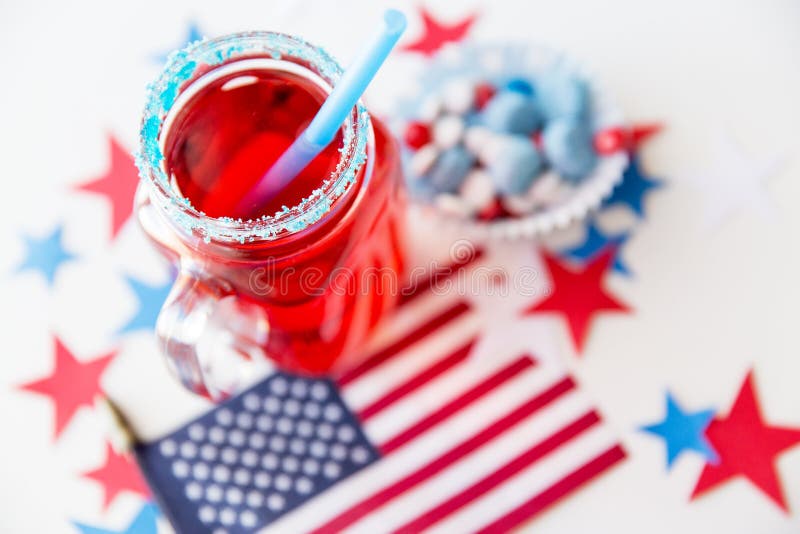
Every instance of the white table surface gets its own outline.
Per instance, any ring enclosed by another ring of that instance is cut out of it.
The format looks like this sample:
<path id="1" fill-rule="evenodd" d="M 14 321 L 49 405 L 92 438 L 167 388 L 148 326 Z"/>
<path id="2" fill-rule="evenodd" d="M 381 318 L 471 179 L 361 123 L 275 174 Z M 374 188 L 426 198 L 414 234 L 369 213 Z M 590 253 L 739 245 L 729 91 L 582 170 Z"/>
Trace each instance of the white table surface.
<path id="1" fill-rule="evenodd" d="M 592 66 L 633 121 L 663 120 L 667 129 L 645 147 L 642 158 L 652 174 L 666 178 L 669 187 L 649 197 L 646 218 L 624 251 L 635 278 L 611 278 L 612 290 L 636 309 L 634 315 L 597 319 L 583 356 L 575 357 L 562 322 L 548 319 L 557 341 L 555 354 L 570 366 L 622 439 L 630 458 L 526 527 L 539 533 L 664 532 L 792 533 L 800 531 L 800 446 L 782 454 L 777 464 L 791 516 L 787 516 L 742 478 L 724 485 L 695 502 L 687 500 L 703 465 L 697 457 L 685 457 L 665 473 L 663 443 L 634 429 L 661 417 L 666 387 L 689 407 L 716 406 L 726 412 L 747 370 L 753 365 L 765 419 L 773 424 L 800 427 L 800 339 L 797 334 L 800 261 L 800 157 L 800 62 L 800 4 L 792 1 L 738 2 L 637 2 L 629 0 L 571 1 L 429 2 L 430 10 L 447 22 L 477 10 L 481 16 L 471 35 L 478 40 L 535 39 L 564 49 Z M 129 149 L 135 145 L 144 86 L 158 71 L 152 55 L 179 45 L 191 18 L 210 36 L 245 29 L 275 29 L 308 37 L 341 58 L 350 57 L 360 41 L 359 25 L 375 20 L 387 2 L 277 2 L 197 2 L 0 2 L 0 150 L 4 191 L 0 219 L 0 333 L 5 346 L 0 363 L 0 532 L 72 532 L 68 518 L 122 529 L 141 504 L 136 496 L 120 496 L 103 515 L 100 489 L 77 475 L 97 466 L 104 454 L 103 427 L 90 410 L 80 411 L 55 446 L 52 442 L 52 406 L 13 387 L 49 374 L 53 362 L 50 332 L 56 332 L 78 357 L 90 358 L 116 347 L 120 355 L 104 376 L 103 385 L 131 416 L 136 430 L 146 437 L 156 436 L 207 405 L 185 393 L 166 375 L 149 333 L 118 338 L 115 334 L 136 305 L 121 276 L 125 273 L 153 284 L 165 280 L 167 271 L 132 223 L 108 246 L 108 209 L 100 198 L 67 193 L 68 188 L 102 174 L 107 162 L 106 133 L 113 132 Z M 777 217 L 774 222 L 744 210 L 710 233 L 702 226 L 704 197 L 681 179 L 711 163 L 710 145 L 720 128 L 733 134 L 750 154 L 762 158 L 779 151 L 789 156 L 788 163 L 767 184 Z M 52 291 L 38 277 L 12 274 L 24 253 L 22 233 L 45 233 L 61 221 L 65 223 L 65 243 L 80 259 L 64 267 Z M 395 89 L 418 60 L 405 55 L 392 60 L 370 91 L 369 100 L 379 110 L 386 109 Z M 526 246 L 519 243 L 498 254 L 515 254 Z M 412 13 L 414 3 L 392 2 Z M 409 39 L 420 24 L 412 15 Z"/>

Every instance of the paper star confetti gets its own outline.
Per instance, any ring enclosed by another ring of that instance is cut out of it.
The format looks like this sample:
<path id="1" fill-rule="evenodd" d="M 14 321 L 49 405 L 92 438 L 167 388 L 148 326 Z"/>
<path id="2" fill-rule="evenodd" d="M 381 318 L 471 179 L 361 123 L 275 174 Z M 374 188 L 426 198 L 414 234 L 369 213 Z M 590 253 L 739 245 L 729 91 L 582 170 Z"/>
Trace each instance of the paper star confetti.
<path id="1" fill-rule="evenodd" d="M 522 268 L 528 269 L 534 258 L 525 258 L 519 263 L 513 263 L 504 258 L 494 258 L 490 257 L 482 264 L 481 276 L 486 275 L 486 287 L 467 292 L 466 296 L 474 313 L 480 317 L 481 331 L 469 355 L 470 359 L 477 361 L 494 361 L 502 354 L 531 354 L 539 361 L 552 361 L 558 357 L 557 341 L 550 321 L 539 317 L 523 316 L 520 311 L 530 306 L 530 298 L 534 295 L 541 294 L 546 287 L 546 282 L 540 277 L 526 279 L 518 276 Z"/>
<path id="2" fill-rule="evenodd" d="M 544 322 L 528 317 L 521 317 L 507 313 L 496 313 L 494 314 L 481 314 L 481 322 L 483 329 L 470 353 L 470 358 L 483 361 L 490 361 L 499 354 L 520 353 L 529 353 L 544 361 L 552 361 L 558 354 L 557 345 L 553 335 L 553 330 Z"/>
<path id="3" fill-rule="evenodd" d="M 55 366 L 50 376 L 18 386 L 22 389 L 50 397 L 55 406 L 55 424 L 54 439 L 58 438 L 68 423 L 81 406 L 92 406 L 95 395 L 101 392 L 100 377 L 117 352 L 111 352 L 86 362 L 78 362 L 72 354 L 58 338 L 54 338 L 55 344 Z"/>
<path id="4" fill-rule="evenodd" d="M 738 475 L 744 476 L 781 508 L 788 513 L 787 507 L 776 472 L 775 461 L 777 455 L 790 448 L 800 444 L 800 428 L 791 428 L 767 425 L 762 418 L 756 396 L 752 369 L 747 375 L 730 411 L 726 417 L 716 417 L 705 431 L 711 443 L 718 453 L 720 460 L 716 465 L 706 464 L 692 494 L 692 499 Z"/>
<path id="5" fill-rule="evenodd" d="M 155 505 L 151 503 L 145 503 L 142 507 L 137 515 L 125 529 L 121 531 L 95 527 L 78 522 L 73 522 L 73 525 L 79 530 L 81 534 L 158 534 L 157 521 L 158 511 Z"/>
<path id="6" fill-rule="evenodd" d="M 450 25 L 446 25 L 436 20 L 430 12 L 424 8 L 420 8 L 420 16 L 422 17 L 423 29 L 422 34 L 413 42 L 404 45 L 401 50 L 413 52 L 418 52 L 426 56 L 431 56 L 441 48 L 445 43 L 460 41 L 465 37 L 476 20 L 477 16 L 473 14 L 454 24 Z"/>
<path id="7" fill-rule="evenodd" d="M 146 498 L 149 496 L 149 491 L 136 464 L 129 457 L 117 454 L 108 443 L 106 449 L 106 462 L 100 467 L 83 474 L 84 477 L 92 479 L 102 485 L 104 497 L 103 502 L 103 510 L 107 509 L 116 496 L 123 492 L 128 491 Z"/>
<path id="8" fill-rule="evenodd" d="M 594 138 L 594 145 L 599 154 L 612 154 L 621 151 L 633 152 L 638 149 L 641 144 L 652 136 L 661 131 L 663 127 L 660 123 L 647 123 L 643 124 L 635 124 L 629 127 L 616 127 L 599 131 Z"/>
<path id="9" fill-rule="evenodd" d="M 667 449 L 667 469 L 671 467 L 678 456 L 687 451 L 694 451 L 703 456 L 707 462 L 714 463 L 718 462 L 718 456 L 704 434 L 714 415 L 714 410 L 707 409 L 694 412 L 685 411 L 677 402 L 671 393 L 666 392 L 666 411 L 664 419 L 660 422 L 642 427 L 642 430 L 663 438 Z"/>
<path id="10" fill-rule="evenodd" d="M 37 238 L 26 236 L 24 238 L 27 250 L 25 258 L 16 271 L 21 272 L 32 270 L 37 271 L 43 275 L 49 286 L 53 285 L 56 273 L 60 266 L 65 262 L 75 258 L 75 256 L 65 250 L 62 243 L 63 226 L 59 226 L 48 235 L 42 238 Z"/>
<path id="11" fill-rule="evenodd" d="M 193 42 L 203 39 L 204 35 L 197 24 L 193 21 L 189 22 L 189 23 L 185 33 L 185 37 L 177 48 L 181 49 Z M 162 64 L 166 62 L 167 58 L 172 51 L 171 50 L 154 55 L 154 59 L 157 63 Z"/>
<path id="12" fill-rule="evenodd" d="M 571 337 L 577 350 L 581 351 L 585 342 L 590 322 L 596 314 L 603 311 L 614 312 L 628 312 L 630 308 L 609 293 L 603 286 L 603 278 L 612 262 L 615 252 L 611 247 L 583 268 L 575 269 L 566 266 L 553 257 L 545 253 L 544 258 L 552 284 L 552 292 L 548 297 L 525 310 L 525 314 L 540 312 L 555 312 L 564 316 L 569 326 Z"/>
<path id="13" fill-rule="evenodd" d="M 632 155 L 630 162 L 624 173 L 623 180 L 614 190 L 611 195 L 605 202 L 605 206 L 623 205 L 628 207 L 637 215 L 641 218 L 644 218 L 644 204 L 645 196 L 650 192 L 661 187 L 663 182 L 643 175 L 638 156 Z"/>
<path id="14" fill-rule="evenodd" d="M 106 197 L 111 204 L 112 216 L 112 225 L 111 234 L 112 239 L 116 237 L 119 231 L 130 217 L 133 210 L 133 199 L 139 180 L 138 171 L 129 152 L 123 148 L 113 136 L 109 136 L 110 154 L 110 166 L 104 175 L 88 183 L 78 186 L 77 190 L 99 194 Z"/>
<path id="15" fill-rule="evenodd" d="M 737 212 L 749 210 L 768 220 L 774 219 L 774 206 L 766 187 L 768 179 L 781 168 L 784 158 L 779 156 L 754 158 L 744 153 L 730 135 L 720 133 L 714 141 L 712 164 L 705 170 L 688 177 L 689 182 L 702 192 L 705 198 L 704 225 L 710 230 L 718 227 Z"/>
<path id="16" fill-rule="evenodd" d="M 519 309 L 502 303 L 508 299 L 493 299 L 494 306 L 476 306 L 476 312 L 481 318 L 482 331 L 471 351 L 470 358 L 481 361 L 490 361 L 500 354 L 527 353 L 535 355 L 537 359 L 552 361 L 558 354 L 557 345 L 553 330 L 545 321 L 531 317 L 520 317 Z"/>
<path id="17" fill-rule="evenodd" d="M 604 250 L 611 246 L 615 251 L 614 256 L 613 267 L 614 271 L 627 276 L 631 274 L 630 270 L 624 262 L 621 256 L 621 248 L 630 236 L 628 232 L 609 237 L 601 232 L 594 221 L 590 221 L 586 227 L 586 232 L 583 242 L 571 248 L 562 251 L 561 255 L 571 260 L 584 263 L 593 259 Z"/>
<path id="18" fill-rule="evenodd" d="M 152 286 L 148 285 L 127 276 L 126 280 L 129 286 L 134 293 L 137 301 L 137 308 L 136 312 L 119 331 L 120 334 L 143 330 L 153 330 L 160 310 L 168 295 L 172 287 L 173 281 L 173 276 L 164 284 Z"/>

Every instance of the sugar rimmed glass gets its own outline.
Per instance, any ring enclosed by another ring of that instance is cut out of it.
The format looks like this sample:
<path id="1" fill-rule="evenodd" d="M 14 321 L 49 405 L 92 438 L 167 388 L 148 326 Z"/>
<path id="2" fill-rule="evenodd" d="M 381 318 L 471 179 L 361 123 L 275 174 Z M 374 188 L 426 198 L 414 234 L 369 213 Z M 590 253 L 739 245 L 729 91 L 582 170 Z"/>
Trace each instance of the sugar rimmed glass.
<path id="1" fill-rule="evenodd" d="M 192 95 L 226 70 L 257 63 L 264 69 L 290 69 L 329 91 L 341 74 L 341 68 L 324 51 L 300 39 L 279 33 L 255 32 L 202 41 L 172 55 L 163 73 L 149 89 L 142 125 L 140 154 L 136 157 L 143 179 L 137 194 L 136 209 L 143 230 L 178 267 L 179 275 L 159 318 L 155 332 L 171 369 L 189 389 L 214 399 L 223 398 L 258 377 L 272 362 L 289 371 L 320 374 L 346 364 L 347 356 L 353 357 L 373 326 L 391 309 L 396 299 L 395 287 L 377 287 L 375 273 L 401 273 L 404 197 L 397 146 L 380 123 L 371 119 L 362 105 L 356 107 L 343 125 L 341 156 L 331 176 L 320 176 L 319 187 L 295 206 L 271 215 L 248 221 L 209 217 L 196 209 L 178 191 L 165 166 L 164 152 L 173 116 L 185 106 L 192 106 Z"/>

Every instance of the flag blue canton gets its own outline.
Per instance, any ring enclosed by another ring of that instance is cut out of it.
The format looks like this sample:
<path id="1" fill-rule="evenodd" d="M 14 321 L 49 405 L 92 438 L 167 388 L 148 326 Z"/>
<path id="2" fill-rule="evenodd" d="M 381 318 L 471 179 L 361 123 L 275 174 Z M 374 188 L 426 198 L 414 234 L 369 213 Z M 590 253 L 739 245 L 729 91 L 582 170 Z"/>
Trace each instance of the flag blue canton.
<path id="1" fill-rule="evenodd" d="M 160 440 L 136 447 L 139 462 L 165 513 L 179 533 L 220 532 L 234 533 L 251 532 L 266 525 L 377 459 L 379 453 L 366 438 L 357 420 L 343 402 L 335 385 L 330 380 L 296 377 L 283 373 L 275 373 L 262 382 Z"/>

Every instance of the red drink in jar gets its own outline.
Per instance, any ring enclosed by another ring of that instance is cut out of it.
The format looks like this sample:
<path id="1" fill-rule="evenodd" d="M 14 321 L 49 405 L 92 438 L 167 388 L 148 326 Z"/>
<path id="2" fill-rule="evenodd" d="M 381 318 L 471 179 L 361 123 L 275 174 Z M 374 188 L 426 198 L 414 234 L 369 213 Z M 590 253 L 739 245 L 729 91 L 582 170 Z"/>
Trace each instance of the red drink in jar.
<path id="1" fill-rule="evenodd" d="M 263 33 L 237 35 L 202 43 L 175 60 L 152 90 L 143 123 L 141 169 L 145 178 L 138 197 L 138 215 L 147 233 L 181 267 L 178 279 L 159 319 L 157 333 L 172 369 L 193 390 L 215 398 L 229 394 L 249 379 L 249 367 L 266 356 L 285 370 L 317 374 L 327 372 L 356 355 L 370 330 L 392 307 L 397 297 L 397 279 L 402 269 L 403 197 L 398 149 L 384 127 L 357 107 L 331 144 L 289 185 L 267 201 L 237 212 L 238 203 L 309 123 L 326 97 L 340 69 L 325 53 L 302 41 L 284 35 Z"/>
<path id="2" fill-rule="evenodd" d="M 193 95 L 174 118 L 165 145 L 167 172 L 174 177 L 181 192 L 198 209 L 213 217 L 248 218 L 274 214 L 286 206 L 295 206 L 319 187 L 321 182 L 335 171 L 343 144 L 341 131 L 332 143 L 277 195 L 260 205 L 252 205 L 247 211 L 237 211 L 238 203 L 268 171 L 276 160 L 302 132 L 319 109 L 327 95 L 322 88 L 300 75 L 284 71 L 253 68 L 245 68 L 214 79 Z"/>

